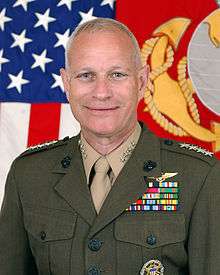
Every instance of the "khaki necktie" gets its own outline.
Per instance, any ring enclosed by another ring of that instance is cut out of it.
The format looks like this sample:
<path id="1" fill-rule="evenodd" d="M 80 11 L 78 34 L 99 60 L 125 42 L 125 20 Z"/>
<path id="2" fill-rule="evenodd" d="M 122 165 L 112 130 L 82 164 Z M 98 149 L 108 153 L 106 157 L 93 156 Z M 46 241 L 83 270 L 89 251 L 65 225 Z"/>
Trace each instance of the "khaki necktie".
<path id="1" fill-rule="evenodd" d="M 95 174 L 93 180 L 91 184 L 91 194 L 96 211 L 97 211 L 98 214 L 100 210 L 104 201 L 108 194 L 111 188 L 111 185 L 110 180 L 108 174 L 107 174 L 110 168 L 110 166 L 106 158 L 104 157 L 100 157 L 96 162 L 94 166 L 95 172 Z"/>

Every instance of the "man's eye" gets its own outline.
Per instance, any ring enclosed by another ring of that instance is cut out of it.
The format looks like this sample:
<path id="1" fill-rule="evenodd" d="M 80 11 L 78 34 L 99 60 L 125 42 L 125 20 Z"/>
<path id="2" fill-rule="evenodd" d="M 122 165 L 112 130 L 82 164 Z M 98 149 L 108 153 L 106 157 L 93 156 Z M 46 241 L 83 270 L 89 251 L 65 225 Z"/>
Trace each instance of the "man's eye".
<path id="1" fill-rule="evenodd" d="M 89 80 L 87 81 L 92 80 L 96 77 L 95 76 L 93 73 L 89 72 L 84 72 L 86 73 L 82 73 L 78 74 L 76 78 L 83 80 Z"/>
<path id="2" fill-rule="evenodd" d="M 115 79 L 121 79 L 126 77 L 127 75 L 127 74 L 120 72 L 113 72 L 111 75 L 112 78 Z"/>

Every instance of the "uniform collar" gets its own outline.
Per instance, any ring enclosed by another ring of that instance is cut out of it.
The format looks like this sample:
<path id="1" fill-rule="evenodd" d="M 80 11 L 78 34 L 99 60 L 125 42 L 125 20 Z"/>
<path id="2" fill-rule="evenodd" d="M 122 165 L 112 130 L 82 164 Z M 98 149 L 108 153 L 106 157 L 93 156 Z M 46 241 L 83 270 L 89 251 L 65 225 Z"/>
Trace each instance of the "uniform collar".
<path id="1" fill-rule="evenodd" d="M 124 165 L 129 158 L 137 143 L 141 133 L 141 128 L 138 122 L 134 130 L 128 138 L 117 148 L 108 154 L 107 153 L 106 157 L 114 175 L 114 180 L 118 176 Z M 80 148 L 83 160 L 84 167 L 87 180 L 87 183 L 89 183 L 89 176 L 92 168 L 94 164 L 102 155 L 97 152 L 86 140 L 81 133 L 80 146 Z"/>

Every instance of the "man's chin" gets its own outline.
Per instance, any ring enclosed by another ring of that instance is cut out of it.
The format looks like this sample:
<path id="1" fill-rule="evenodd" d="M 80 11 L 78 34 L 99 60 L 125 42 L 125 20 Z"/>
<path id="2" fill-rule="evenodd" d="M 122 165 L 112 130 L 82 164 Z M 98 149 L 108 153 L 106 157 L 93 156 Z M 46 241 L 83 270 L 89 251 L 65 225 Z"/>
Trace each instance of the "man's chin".
<path id="1" fill-rule="evenodd" d="M 104 128 L 100 129 L 99 128 L 97 129 L 92 129 L 93 133 L 97 136 L 104 137 L 110 137 L 114 135 L 115 135 L 115 131 L 112 129 L 102 129 Z"/>
<path id="2" fill-rule="evenodd" d="M 110 137 L 114 135 L 115 135 L 116 131 L 116 128 L 114 127 L 105 127 L 108 125 L 104 124 L 106 125 L 101 124 L 103 125 L 93 125 L 93 127 L 90 127 L 84 130 L 87 132 L 89 132 L 93 134 L 94 135 L 102 137 Z"/>

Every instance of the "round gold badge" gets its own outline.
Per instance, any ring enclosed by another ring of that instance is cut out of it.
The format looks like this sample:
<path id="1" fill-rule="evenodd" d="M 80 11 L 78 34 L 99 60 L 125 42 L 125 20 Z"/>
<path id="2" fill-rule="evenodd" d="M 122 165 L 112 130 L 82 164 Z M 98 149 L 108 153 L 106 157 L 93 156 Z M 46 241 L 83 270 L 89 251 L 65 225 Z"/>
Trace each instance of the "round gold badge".
<path id="1" fill-rule="evenodd" d="M 163 275 L 164 273 L 164 268 L 160 261 L 158 260 L 151 260 L 144 264 L 144 265 L 141 270 L 140 275 Z"/>

